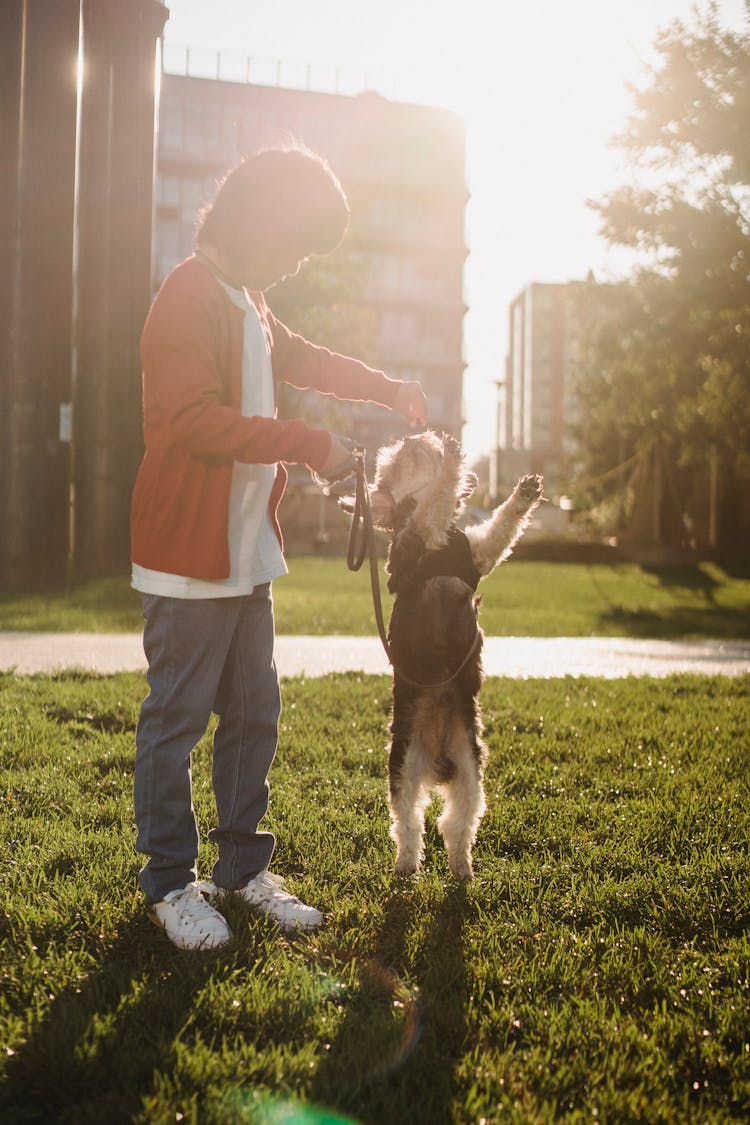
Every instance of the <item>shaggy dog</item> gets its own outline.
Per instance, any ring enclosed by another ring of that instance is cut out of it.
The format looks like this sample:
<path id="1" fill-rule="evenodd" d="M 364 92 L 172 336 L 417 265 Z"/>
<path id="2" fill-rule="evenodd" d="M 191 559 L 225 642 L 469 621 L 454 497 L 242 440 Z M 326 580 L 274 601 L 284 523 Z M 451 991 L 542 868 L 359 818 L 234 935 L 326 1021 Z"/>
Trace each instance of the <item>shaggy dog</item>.
<path id="1" fill-rule="evenodd" d="M 464 453 L 452 437 L 424 431 L 378 451 L 375 482 L 370 491 L 374 523 L 392 533 L 386 566 L 389 589 L 395 596 L 388 632 L 390 654 L 394 670 L 392 736 L 389 752 L 389 800 L 392 819 L 391 835 L 396 844 L 395 873 L 406 876 L 417 872 L 423 857 L 424 813 L 434 788 L 442 792 L 445 807 L 437 824 L 446 844 L 449 867 L 460 880 L 472 878 L 472 848 L 485 806 L 483 775 L 487 754 L 483 741 L 478 696 L 482 680 L 482 634 L 477 621 L 479 599 L 473 598 L 478 582 L 508 556 L 541 499 L 543 480 L 532 474 L 521 479 L 511 495 L 485 522 L 460 532 L 455 523 L 477 483 L 474 475 L 466 471 Z"/>

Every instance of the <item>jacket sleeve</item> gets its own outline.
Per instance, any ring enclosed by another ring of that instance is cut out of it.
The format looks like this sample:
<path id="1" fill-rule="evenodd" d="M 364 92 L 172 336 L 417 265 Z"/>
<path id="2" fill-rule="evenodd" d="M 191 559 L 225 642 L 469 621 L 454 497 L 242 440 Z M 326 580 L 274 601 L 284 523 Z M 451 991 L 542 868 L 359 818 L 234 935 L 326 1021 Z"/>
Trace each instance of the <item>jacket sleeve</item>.
<path id="1" fill-rule="evenodd" d="M 335 353 L 326 348 L 312 343 L 292 331 L 276 318 L 267 306 L 264 311 L 272 334 L 275 378 L 300 389 L 312 389 L 345 400 L 375 403 L 392 409 L 395 397 L 402 382 L 390 378 L 382 371 L 370 367 L 358 360 Z"/>
<path id="2" fill-rule="evenodd" d="M 271 464 L 281 461 L 306 464 L 319 470 L 329 454 L 331 439 L 328 431 L 311 427 L 301 420 L 283 421 L 275 418 L 245 417 L 226 402 L 226 391 L 221 376 L 222 348 L 228 354 L 225 311 L 217 300 L 206 299 L 206 294 L 192 292 L 188 286 L 170 285 L 168 280 L 157 297 L 147 319 L 141 342 L 143 373 L 144 421 L 147 447 L 150 434 L 158 434 L 165 445 L 180 445 L 194 456 L 205 460 Z"/>

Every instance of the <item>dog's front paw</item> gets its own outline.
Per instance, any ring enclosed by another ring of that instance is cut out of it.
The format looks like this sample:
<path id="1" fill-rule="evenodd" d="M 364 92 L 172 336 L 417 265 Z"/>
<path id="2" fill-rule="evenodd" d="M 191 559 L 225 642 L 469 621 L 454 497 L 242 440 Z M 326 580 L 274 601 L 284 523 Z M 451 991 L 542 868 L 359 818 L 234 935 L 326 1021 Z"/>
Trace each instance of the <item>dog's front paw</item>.
<path id="1" fill-rule="evenodd" d="M 444 456 L 453 461 L 461 461 L 464 456 L 461 446 L 455 437 L 446 433 L 441 434 L 442 440 Z"/>
<path id="2" fill-rule="evenodd" d="M 529 474 L 520 479 L 516 488 L 516 492 L 519 498 L 528 504 L 532 504 L 540 499 L 542 495 L 544 484 L 544 480 L 542 476 L 537 474 Z"/>

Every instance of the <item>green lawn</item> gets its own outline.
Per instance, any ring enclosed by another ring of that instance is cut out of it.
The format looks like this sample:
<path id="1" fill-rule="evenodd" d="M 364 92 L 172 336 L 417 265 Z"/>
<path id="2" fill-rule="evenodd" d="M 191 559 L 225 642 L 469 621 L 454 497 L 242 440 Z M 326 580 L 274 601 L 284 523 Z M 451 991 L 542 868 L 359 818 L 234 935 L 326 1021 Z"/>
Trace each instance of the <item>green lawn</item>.
<path id="1" fill-rule="evenodd" d="M 388 678 L 351 675 L 288 681 L 268 822 L 280 841 L 274 868 L 329 917 L 319 934 L 290 940 L 237 905 L 229 916 L 236 938 L 229 950 L 208 954 L 178 953 L 146 919 L 137 891 L 131 800 L 134 726 L 146 683 L 141 676 L 72 676 L 0 679 L 0 813 L 5 870 L 0 889 L 0 1120 L 10 1123 L 264 1125 L 358 1122 L 362 1125 L 451 1125 L 608 1122 L 718 1123 L 748 1121 L 750 1110 L 750 680 L 729 678 L 488 680 L 482 695 L 490 757 L 487 810 L 475 851 L 476 880 L 466 888 L 451 880 L 430 810 L 425 871 L 419 879 L 400 881 L 391 874 L 393 850 L 388 834 L 385 752 L 390 692 Z M 210 749 L 206 739 L 194 754 L 195 802 L 204 837 L 211 822 Z"/>
<path id="2" fill-rule="evenodd" d="M 491 635 L 566 636 L 598 635 L 664 638 L 750 638 L 750 580 L 732 576 L 712 563 L 686 570 L 651 570 L 630 563 L 585 565 L 510 560 L 481 585 L 483 629 Z M 290 574 L 273 584 L 278 633 L 375 635 L 368 569 L 350 574 L 343 559 L 300 557 L 289 560 Z M 86 582 L 67 595 L 0 597 L 0 630 L 79 631 L 139 631 L 141 624 L 139 599 L 124 577 Z M 381 585 L 386 613 L 390 602 L 383 579 Z"/>

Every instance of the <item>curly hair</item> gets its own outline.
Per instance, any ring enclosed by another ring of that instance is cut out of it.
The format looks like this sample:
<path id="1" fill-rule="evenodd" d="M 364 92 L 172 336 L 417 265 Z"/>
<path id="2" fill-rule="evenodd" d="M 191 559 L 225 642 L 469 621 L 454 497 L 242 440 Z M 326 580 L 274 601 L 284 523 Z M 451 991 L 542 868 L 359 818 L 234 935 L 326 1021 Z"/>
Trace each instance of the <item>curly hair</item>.
<path id="1" fill-rule="evenodd" d="M 210 243 L 230 255 L 239 247 L 244 251 L 251 250 L 261 241 L 272 239 L 302 258 L 329 253 L 339 245 L 348 227 L 349 209 L 346 197 L 339 181 L 324 158 L 300 143 L 262 149 L 247 157 L 225 176 L 213 201 L 198 216 L 195 238 L 198 249 Z"/>

